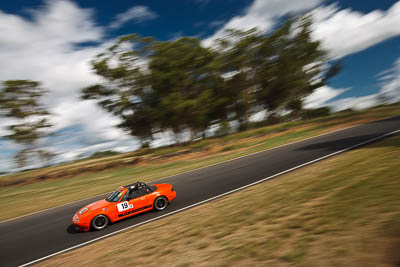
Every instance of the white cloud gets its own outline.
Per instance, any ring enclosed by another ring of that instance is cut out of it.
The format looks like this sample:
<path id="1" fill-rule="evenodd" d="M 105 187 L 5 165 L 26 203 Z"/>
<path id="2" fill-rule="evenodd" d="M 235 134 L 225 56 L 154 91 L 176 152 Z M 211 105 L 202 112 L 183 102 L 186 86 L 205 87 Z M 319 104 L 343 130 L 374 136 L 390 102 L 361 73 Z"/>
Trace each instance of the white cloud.
<path id="1" fill-rule="evenodd" d="M 304 107 L 307 108 L 318 108 L 324 106 L 332 99 L 346 91 L 350 89 L 349 88 L 341 89 L 335 89 L 328 86 L 323 86 L 317 89 L 311 94 L 304 99 Z"/>
<path id="2" fill-rule="evenodd" d="M 14 163 L 12 159 L 8 157 L 9 158 L 0 158 L 0 172 L 5 172 L 7 173 L 11 171 L 14 167 Z M 1 178 L 1 174 L 0 176 Z"/>
<path id="3" fill-rule="evenodd" d="M 391 80 L 395 78 L 395 76 L 391 74 L 387 74 L 389 75 L 386 75 L 379 77 L 379 81 L 386 81 Z"/>
<path id="4" fill-rule="evenodd" d="M 1 118 L 0 123 L 0 139 L 3 136 L 7 135 L 11 133 L 7 128 L 9 126 L 13 124 L 14 124 L 14 120 L 9 118 Z"/>
<path id="5" fill-rule="evenodd" d="M 115 17 L 115 21 L 111 23 L 109 27 L 113 29 L 121 27 L 124 24 L 130 21 L 132 21 L 135 23 L 139 23 L 157 18 L 158 16 L 155 12 L 151 11 L 148 7 L 144 6 L 134 6 L 124 12 L 119 14 Z"/>
<path id="6" fill-rule="evenodd" d="M 0 46 L 2 50 L 20 48 L 29 45 L 37 49 L 37 52 L 57 46 L 69 45 L 75 43 L 98 40 L 102 33 L 102 29 L 98 27 L 91 21 L 92 9 L 79 9 L 76 5 L 69 1 L 58 0 L 56 1 L 47 1 L 43 9 L 40 10 L 30 11 L 33 17 L 33 21 L 26 20 L 18 16 L 4 13 L 0 11 L 0 31 L 2 32 L 0 40 Z"/>
<path id="7" fill-rule="evenodd" d="M 400 0 L 394 4 L 386 11 L 376 10 L 369 13 L 365 14 L 349 9 L 340 10 L 336 4 L 319 7 L 312 11 L 314 19 L 313 34 L 315 38 L 321 40 L 324 47 L 330 51 L 333 58 L 340 58 L 350 54 L 358 52 L 390 38 L 400 34 Z M 378 104 L 378 95 L 382 94 L 392 102 L 400 101 L 400 57 L 394 65 L 393 69 L 384 71 L 377 75 L 382 83 L 382 88 L 379 93 L 360 97 L 352 97 L 335 100 L 330 102 L 329 100 L 341 93 L 343 89 L 335 89 L 323 87 L 317 90 L 306 99 L 306 103 L 310 108 L 327 105 L 336 111 L 351 108 L 358 110 L 372 107 Z"/>
<path id="8" fill-rule="evenodd" d="M 380 72 L 377 76 L 381 82 L 381 88 L 378 93 L 365 96 L 344 98 L 332 101 L 331 100 L 335 97 L 350 89 L 351 88 L 341 89 L 336 89 L 326 86 L 324 86 L 318 89 L 313 93 L 304 99 L 305 108 L 316 108 L 324 106 L 330 106 L 334 111 L 338 111 L 350 108 L 357 110 L 367 109 L 380 104 L 379 95 L 383 96 L 388 103 L 400 102 L 400 57 L 393 63 L 393 68 Z"/>
<path id="9" fill-rule="evenodd" d="M 307 96 L 304 100 L 304 108 L 312 109 L 326 106 L 331 108 L 334 112 L 342 110 L 351 108 L 356 110 L 360 110 L 370 108 L 378 104 L 377 98 L 379 94 L 373 94 L 365 96 L 359 97 L 351 97 L 334 100 L 331 100 L 350 89 L 351 88 L 338 89 L 332 88 L 328 86 L 323 86 L 314 91 L 311 95 Z"/>
<path id="10" fill-rule="evenodd" d="M 256 0 L 242 14 L 232 18 L 227 23 L 211 36 L 202 41 L 204 46 L 211 46 L 216 39 L 223 37 L 225 30 L 233 28 L 235 29 L 248 30 L 256 27 L 262 31 L 266 31 L 270 30 L 280 17 L 284 16 L 284 15 L 296 13 L 309 10 L 319 5 L 324 0 L 305 0 L 301 1 L 283 0 Z"/>
<path id="11" fill-rule="evenodd" d="M 373 95 L 369 95 L 360 97 L 351 97 L 347 98 L 339 99 L 328 104 L 332 109 L 334 111 L 338 111 L 351 108 L 357 110 L 361 110 L 365 109 L 370 108 L 377 105 L 378 104 L 377 99 L 378 94 L 371 94 Z"/>
<path id="12" fill-rule="evenodd" d="M 50 112 L 54 114 L 51 120 L 54 125 L 54 130 L 58 130 L 79 125 L 83 126 L 80 131 L 72 134 L 78 139 L 96 144 L 106 143 L 105 148 L 118 147 L 119 150 L 136 148 L 138 143 L 121 130 L 114 127 L 120 120 L 101 110 L 93 101 L 80 101 L 79 96 L 79 89 L 100 81 L 98 77 L 93 74 L 89 63 L 95 55 L 99 53 L 113 41 L 103 39 L 104 29 L 96 25 L 93 20 L 93 10 L 80 8 L 72 2 L 63 0 L 58 1 L 47 1 L 40 10 L 31 11 L 32 18 L 28 20 L 16 15 L 0 12 L 0 70 L 0 81 L 12 79 L 27 79 L 41 81 L 43 87 L 49 90 L 49 94 L 45 97 L 44 102 Z M 86 145 L 83 141 L 75 145 L 67 135 L 60 143 L 49 143 L 47 148 L 61 155 L 67 151 L 79 150 Z M 0 133 L 4 133 L 6 126 L 11 122 L 3 118 L 0 121 Z M 3 165 L 5 159 L 1 158 L 9 155 L 0 154 L 0 159 L 1 169 L 10 164 Z M 93 42 L 93 46 L 79 46 L 83 42 Z M 112 145 L 109 140 L 115 141 Z M 85 150 L 96 149 L 92 147 Z"/>
<path id="13" fill-rule="evenodd" d="M 96 144 L 77 147 L 73 149 L 66 147 L 57 149 L 56 153 L 59 155 L 55 161 L 58 163 L 68 161 L 75 160 L 82 157 L 86 157 L 91 155 L 95 152 L 98 151 L 111 150 L 119 152 L 126 152 L 131 151 L 139 146 L 138 142 L 134 140 L 130 137 L 129 137 L 124 140 L 115 140 Z"/>
<path id="14" fill-rule="evenodd" d="M 214 20 L 216 21 L 212 21 L 209 25 L 209 27 L 214 28 L 214 27 L 218 27 L 224 24 L 226 22 L 223 20 Z"/>
<path id="15" fill-rule="evenodd" d="M 184 36 L 182 31 L 177 31 L 179 32 L 174 32 L 169 34 L 169 36 L 170 40 L 175 41 L 183 37 Z"/>
<path id="16" fill-rule="evenodd" d="M 222 27 L 211 36 L 204 40 L 202 45 L 211 46 L 213 41 L 223 36 L 225 30 L 231 28 L 246 30 L 256 27 L 260 30 L 267 32 L 277 23 L 282 16 L 312 9 L 311 13 L 314 20 L 313 29 L 313 33 L 314 38 L 322 41 L 322 46 L 331 52 L 331 57 L 337 59 L 353 53 L 358 52 L 400 34 L 400 0 L 393 4 L 387 11 L 375 10 L 367 14 L 349 9 L 340 10 L 339 6 L 336 4 L 326 6 L 320 5 L 323 1 L 301 1 L 275 0 L 271 1 L 255 0 L 252 5 L 245 10 L 242 14 L 232 18 Z M 318 89 L 312 94 L 305 98 L 305 108 L 314 108 L 329 105 L 335 110 L 339 110 L 348 108 L 363 109 L 377 104 L 377 94 L 357 98 L 353 97 L 331 101 L 333 98 L 338 96 L 349 89 L 336 89 L 325 86 Z M 387 74 L 380 79 L 384 84 L 381 92 L 395 100 L 398 101 L 400 97 L 400 71 L 396 74 Z M 400 68 L 400 63 L 397 63 L 396 67 Z"/>
<path id="17" fill-rule="evenodd" d="M 382 88 L 380 92 L 388 101 L 390 103 L 392 103 L 400 101 L 400 57 L 395 61 L 394 66 L 391 70 L 388 71 L 392 72 L 390 74 L 386 73 L 382 76 L 386 79 L 382 79 L 383 83 L 382 84 Z"/>
<path id="18" fill-rule="evenodd" d="M 387 11 L 375 10 L 367 14 L 349 9 L 339 10 L 339 7 L 335 4 L 327 6 L 322 6 L 317 8 L 311 12 L 314 18 L 313 33 L 315 38 L 322 41 L 323 45 L 326 49 L 330 50 L 333 58 L 339 58 L 365 49 L 392 37 L 396 36 L 400 34 L 400 0 L 394 4 Z"/>
<path id="19" fill-rule="evenodd" d="M 314 19 L 313 32 L 315 39 L 321 40 L 325 48 L 331 51 L 332 57 L 337 59 L 350 54 L 361 51 L 383 41 L 400 34 L 400 1 L 395 2 L 388 11 L 375 10 L 367 14 L 357 11 L 349 9 L 342 9 L 336 4 L 325 6 L 318 6 L 324 1 L 320 0 L 294 1 L 286 0 L 273 0 L 269 1 L 259 0 L 255 0 L 252 5 L 245 10 L 242 14 L 234 17 L 211 36 L 203 40 L 203 45 L 207 46 L 211 46 L 216 39 L 223 37 L 225 30 L 231 28 L 246 30 L 256 27 L 260 30 L 269 32 L 282 16 L 305 11 L 315 8 L 311 13 Z"/>

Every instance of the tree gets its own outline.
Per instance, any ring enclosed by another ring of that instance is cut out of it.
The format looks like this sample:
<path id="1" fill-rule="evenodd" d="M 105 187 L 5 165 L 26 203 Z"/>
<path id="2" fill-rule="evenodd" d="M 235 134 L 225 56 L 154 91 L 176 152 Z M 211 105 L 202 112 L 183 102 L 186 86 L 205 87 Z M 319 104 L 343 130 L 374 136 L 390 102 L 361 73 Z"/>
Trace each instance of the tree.
<path id="1" fill-rule="evenodd" d="M 327 116 L 331 115 L 331 109 L 328 107 L 319 107 L 321 108 L 312 109 L 308 109 L 304 110 L 303 114 L 302 115 L 303 119 L 310 119 Z"/>
<path id="2" fill-rule="evenodd" d="M 190 130 L 192 139 L 199 133 L 203 133 L 212 121 L 216 120 L 223 115 L 221 106 L 225 105 L 227 100 L 224 96 L 224 86 L 215 53 L 209 49 L 201 46 L 200 41 L 196 38 L 185 37 L 175 41 L 162 42 L 158 42 L 154 44 L 152 53 L 149 58 L 149 65 L 152 93 L 153 91 L 153 98 L 157 100 L 156 106 L 162 128 L 171 130 L 177 135 L 186 130 Z"/>
<path id="3" fill-rule="evenodd" d="M 307 16 L 297 20 L 289 20 L 273 33 L 268 35 L 253 29 L 248 31 L 228 30 L 226 37 L 220 40 L 214 49 L 202 47 L 198 38 L 186 37 L 171 41 L 156 41 L 151 38 L 142 38 L 134 34 L 121 37 L 116 43 L 92 61 L 93 69 L 105 82 L 82 89 L 82 99 L 95 99 L 101 107 L 120 118 L 121 122 L 118 126 L 126 130 L 141 141 L 143 146 L 148 146 L 156 132 L 170 131 L 174 133 L 178 143 L 182 134 L 190 132 L 191 140 L 203 133 L 210 125 L 237 119 L 242 130 L 247 128 L 250 117 L 258 111 L 265 110 L 274 117 L 278 110 L 290 109 L 295 117 L 301 115 L 303 98 L 325 83 L 340 70 L 340 65 L 334 64 L 327 70 L 326 66 L 328 61 L 327 52 L 322 49 L 320 42 L 311 38 L 311 19 Z"/>
<path id="4" fill-rule="evenodd" d="M 40 104 L 40 98 L 47 92 L 40 87 L 40 83 L 35 81 L 23 80 L 10 80 L 3 82 L 3 88 L 0 92 L 0 110 L 3 117 L 11 118 L 15 123 L 7 127 L 10 134 L 3 136 L 4 137 L 24 147 L 24 148 L 15 155 L 15 160 L 18 167 L 25 167 L 35 157 L 45 162 L 50 160 L 53 155 L 49 152 L 40 148 L 39 140 L 49 134 L 48 130 L 51 125 L 48 121 L 49 112 Z"/>
<path id="5" fill-rule="evenodd" d="M 218 46 L 221 64 L 221 74 L 228 74 L 225 82 L 228 91 L 229 89 L 229 103 L 228 112 L 234 114 L 234 117 L 239 123 L 241 131 L 248 127 L 248 121 L 250 117 L 257 109 L 255 104 L 254 91 L 256 87 L 255 72 L 259 63 L 259 56 L 258 56 L 260 44 L 262 43 L 263 37 L 262 33 L 254 29 L 247 31 L 228 29 L 225 37 L 218 40 Z"/>
<path id="6" fill-rule="evenodd" d="M 227 100 L 223 97 L 224 93 L 224 83 L 220 75 L 215 53 L 209 49 L 202 47 L 198 39 L 185 37 L 175 41 L 158 42 L 148 38 L 141 38 L 136 35 L 129 35 L 120 38 L 118 42 L 96 58 L 92 63 L 93 68 L 97 74 L 104 78 L 105 83 L 95 85 L 82 89 L 82 99 L 96 99 L 101 107 L 121 118 L 121 122 L 118 126 L 126 130 L 141 141 L 145 147 L 153 138 L 153 133 L 169 130 L 173 132 L 179 142 L 181 133 L 190 130 L 192 140 L 198 133 L 203 133 L 212 121 L 222 116 L 223 106 Z"/>
<path id="7" fill-rule="evenodd" d="M 227 135 L 231 133 L 232 129 L 229 123 L 230 122 L 224 121 L 220 123 L 219 126 L 215 132 L 215 136 L 219 137 Z"/>
<path id="8" fill-rule="evenodd" d="M 295 98 L 293 99 L 287 103 L 286 108 L 286 109 L 291 110 L 291 111 L 290 115 L 292 119 L 296 119 L 300 118 L 301 114 L 303 110 L 303 107 L 301 99 Z"/>
<path id="9" fill-rule="evenodd" d="M 294 27 L 296 20 L 289 20 L 278 30 L 273 34 L 265 39 L 261 48 L 261 52 L 263 59 L 257 70 L 256 78 L 259 82 L 260 86 L 257 96 L 259 103 L 269 110 L 273 111 L 281 107 L 290 107 L 297 113 L 301 108 L 303 98 L 311 93 L 316 89 L 326 84 L 328 80 L 339 72 L 342 66 L 337 62 L 333 62 L 330 67 L 326 71 L 326 67 L 329 60 L 327 51 L 322 49 L 320 41 L 314 40 L 311 36 L 311 29 L 312 21 L 308 15 L 297 20 L 297 26 Z"/>
<path id="10" fill-rule="evenodd" d="M 120 118 L 121 122 L 118 126 L 139 139 L 143 146 L 148 146 L 152 140 L 154 131 L 157 127 L 155 118 L 157 114 L 154 109 L 154 100 L 151 96 L 151 89 L 148 85 L 148 74 L 146 71 L 147 66 L 145 61 L 148 53 L 148 48 L 152 41 L 150 38 L 140 38 L 138 35 L 132 34 L 120 38 L 115 44 L 108 48 L 105 52 L 98 55 L 91 63 L 95 73 L 104 79 L 104 83 L 94 85 L 81 89 L 81 97 L 85 100 L 93 99 L 105 110 Z"/>
<path id="11" fill-rule="evenodd" d="M 320 42 L 311 39 L 311 18 L 306 16 L 296 20 L 291 18 L 270 35 L 266 35 L 254 29 L 249 31 L 229 30 L 225 38 L 221 40 L 219 48 L 222 52 L 222 56 L 224 60 L 224 67 L 223 72 L 230 72 L 234 74 L 226 81 L 233 95 L 232 101 L 236 118 L 244 130 L 250 116 L 261 109 L 274 113 L 280 109 L 288 109 L 293 111 L 293 115 L 298 116 L 302 108 L 302 99 L 316 89 L 326 84 L 327 80 L 337 74 L 341 69 L 340 64 L 335 63 L 326 71 L 326 66 L 329 59 L 326 51 L 322 49 Z"/>

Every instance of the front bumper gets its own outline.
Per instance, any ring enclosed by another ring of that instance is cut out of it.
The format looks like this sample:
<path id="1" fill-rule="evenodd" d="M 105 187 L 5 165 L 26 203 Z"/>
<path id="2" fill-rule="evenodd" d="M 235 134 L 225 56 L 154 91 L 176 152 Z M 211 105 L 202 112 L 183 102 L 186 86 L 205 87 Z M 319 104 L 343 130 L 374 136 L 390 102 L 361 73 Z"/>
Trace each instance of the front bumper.
<path id="1" fill-rule="evenodd" d="M 76 226 L 77 229 L 81 231 L 89 231 L 90 229 L 90 221 L 82 217 L 77 214 L 75 214 L 72 219 L 72 223 Z"/>

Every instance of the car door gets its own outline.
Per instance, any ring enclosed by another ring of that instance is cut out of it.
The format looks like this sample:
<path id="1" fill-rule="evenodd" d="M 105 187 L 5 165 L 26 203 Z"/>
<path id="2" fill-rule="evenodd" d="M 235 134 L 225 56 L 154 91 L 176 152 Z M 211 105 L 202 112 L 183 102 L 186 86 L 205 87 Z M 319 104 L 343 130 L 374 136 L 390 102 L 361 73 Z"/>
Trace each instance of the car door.
<path id="1" fill-rule="evenodd" d="M 127 191 L 126 191 L 123 197 L 122 196 L 119 202 L 115 205 L 115 215 L 116 219 L 121 219 L 127 217 L 133 213 L 133 205 L 128 199 L 129 196 Z"/>
<path id="2" fill-rule="evenodd" d="M 139 193 L 138 191 L 138 196 L 128 202 L 132 204 L 133 204 L 134 209 L 134 213 L 142 212 L 143 211 L 148 209 L 152 207 L 152 199 L 151 197 L 146 190 L 146 188 L 143 188 Z"/>

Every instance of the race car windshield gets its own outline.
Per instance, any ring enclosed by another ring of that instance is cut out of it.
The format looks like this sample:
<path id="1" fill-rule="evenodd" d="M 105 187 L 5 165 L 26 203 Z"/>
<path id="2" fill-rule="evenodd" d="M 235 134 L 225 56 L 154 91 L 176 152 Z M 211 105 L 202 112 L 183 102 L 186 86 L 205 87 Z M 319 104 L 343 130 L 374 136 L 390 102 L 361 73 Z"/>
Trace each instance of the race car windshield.
<path id="1" fill-rule="evenodd" d="M 117 202 L 120 198 L 122 195 L 122 191 L 121 193 L 119 189 L 118 189 L 112 193 L 107 199 L 106 197 L 106 201 L 113 202 Z"/>

